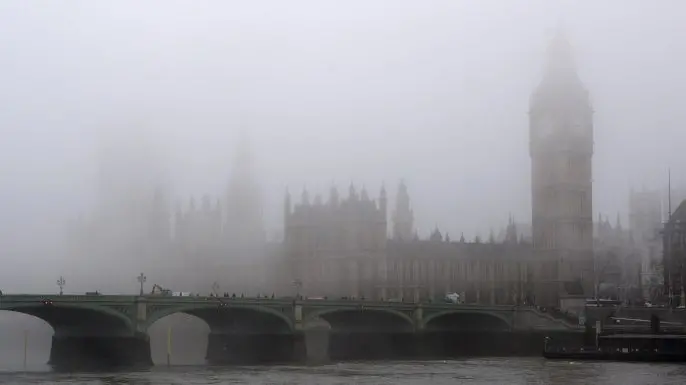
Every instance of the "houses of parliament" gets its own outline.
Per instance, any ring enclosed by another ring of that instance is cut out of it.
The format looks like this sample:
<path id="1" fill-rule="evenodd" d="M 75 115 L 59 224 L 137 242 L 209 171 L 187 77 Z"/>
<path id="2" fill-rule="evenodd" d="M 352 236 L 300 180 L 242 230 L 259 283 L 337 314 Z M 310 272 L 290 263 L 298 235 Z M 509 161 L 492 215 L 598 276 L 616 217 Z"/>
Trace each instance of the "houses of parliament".
<path id="1" fill-rule="evenodd" d="M 532 214 L 530 226 L 510 218 L 501 232 L 482 239 L 451 238 L 436 228 L 426 239 L 415 232 L 409 185 L 392 186 L 393 204 L 389 206 L 389 193 L 383 185 L 373 192 L 352 184 L 343 190 L 333 187 L 323 196 L 304 191 L 296 196 L 286 193 L 283 202 L 283 241 L 266 242 L 257 184 L 250 172 L 250 155 L 246 149 L 238 151 L 226 196 L 218 198 L 205 197 L 169 210 L 162 192 L 155 194 L 150 209 L 136 211 L 141 220 L 126 226 L 132 234 L 149 234 L 133 242 L 115 242 L 118 248 L 104 247 L 102 233 L 91 233 L 79 245 L 90 254 L 101 254 L 104 249 L 124 255 L 137 255 L 142 268 L 154 271 L 156 262 L 146 255 L 158 255 L 173 266 L 168 272 L 153 278 L 177 290 L 208 291 L 214 281 L 222 292 L 271 294 L 337 298 L 346 297 L 413 301 L 442 298 L 447 293 L 459 292 L 467 303 L 559 305 L 564 297 L 591 297 L 608 286 L 626 297 L 645 297 L 653 260 L 660 253 L 658 244 L 650 235 L 655 226 L 655 198 L 647 194 L 633 193 L 629 228 L 625 229 L 618 217 L 614 224 L 601 215 L 596 221 L 592 205 L 593 111 L 588 92 L 577 74 L 570 44 L 560 35 L 550 41 L 542 80 L 531 95 L 529 115 Z"/>

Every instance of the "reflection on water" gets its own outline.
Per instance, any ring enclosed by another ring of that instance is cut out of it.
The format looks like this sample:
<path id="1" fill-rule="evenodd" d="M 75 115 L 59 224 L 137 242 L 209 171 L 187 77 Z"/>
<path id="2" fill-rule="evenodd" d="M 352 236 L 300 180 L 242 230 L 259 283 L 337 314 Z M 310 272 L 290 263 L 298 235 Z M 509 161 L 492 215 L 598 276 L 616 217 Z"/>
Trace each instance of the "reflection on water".
<path id="1" fill-rule="evenodd" d="M 43 383 L 66 384 L 127 384 L 131 385 L 178 384 L 215 384 L 219 383 L 242 384 L 445 384 L 505 384 L 509 385 L 530 384 L 570 385 L 583 384 L 661 385 L 686 383 L 686 366 L 670 364 L 640 364 L 599 362 L 589 363 L 550 361 L 537 358 L 515 359 L 484 359 L 422 362 L 344 363 L 312 367 L 302 366 L 216 367 L 192 366 L 182 366 L 169 368 L 159 367 L 148 371 L 111 373 L 54 373 L 47 371 L 18 372 L 14 371 L 0 372 L 0 384 L 38 384 Z"/>

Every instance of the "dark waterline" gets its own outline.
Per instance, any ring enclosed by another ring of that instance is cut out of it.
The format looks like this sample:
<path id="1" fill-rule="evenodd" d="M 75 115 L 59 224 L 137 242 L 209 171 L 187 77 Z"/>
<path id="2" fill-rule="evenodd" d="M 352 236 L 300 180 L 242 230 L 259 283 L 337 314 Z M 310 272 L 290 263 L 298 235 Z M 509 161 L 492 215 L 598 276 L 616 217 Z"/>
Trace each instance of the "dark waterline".
<path id="1" fill-rule="evenodd" d="M 530 384 L 569 385 L 593 383 L 599 385 L 642 385 L 646 384 L 665 385 L 682 384 L 686 382 L 686 365 L 672 364 L 647 364 L 547 361 L 540 358 L 481 358 L 447 361 L 418 361 L 358 362 L 336 363 L 318 366 L 283 365 L 215 367 L 211 366 L 187 366 L 155 367 L 150 370 L 106 372 L 62 373 L 43 370 L 24 372 L 13 370 L 0 372 L 0 384 L 32 384 L 43 383 L 66 384 L 127 384 L 132 385 L 179 384 L 216 384 L 220 383 L 243 384 L 439 384 L 467 383 L 472 384 L 505 384 L 509 385 Z"/>

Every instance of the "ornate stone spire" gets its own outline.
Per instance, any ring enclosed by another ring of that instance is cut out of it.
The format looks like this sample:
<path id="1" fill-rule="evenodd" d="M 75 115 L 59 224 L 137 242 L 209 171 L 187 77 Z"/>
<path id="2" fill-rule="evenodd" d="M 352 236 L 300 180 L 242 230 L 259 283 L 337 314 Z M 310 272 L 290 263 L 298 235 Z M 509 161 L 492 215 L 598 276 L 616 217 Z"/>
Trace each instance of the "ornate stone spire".
<path id="1" fill-rule="evenodd" d="M 395 209 L 393 213 L 393 238 L 400 240 L 410 240 L 413 232 L 413 220 L 414 222 L 413 212 L 410 206 L 410 199 L 407 188 L 404 182 L 402 180 L 399 185 L 396 197 L 396 202 Z"/>
<path id="2" fill-rule="evenodd" d="M 434 230 L 431 234 L 429 240 L 432 241 L 437 242 L 441 242 L 443 241 L 443 237 L 437 225 L 436 226 Z"/>
<path id="3" fill-rule="evenodd" d="M 301 204 L 304 206 L 309 206 L 310 204 L 309 193 L 306 187 L 303 187 L 303 190 L 301 196 Z"/>
<path id="4" fill-rule="evenodd" d="M 560 29 L 550 42 L 547 49 L 544 70 L 542 80 L 532 95 L 530 108 L 535 111 L 540 108 L 545 109 L 551 106 L 557 106 L 564 105 L 568 107 L 572 105 L 580 105 L 590 107 L 590 100 L 586 89 L 578 75 L 577 68 L 572 47 L 565 35 Z"/>

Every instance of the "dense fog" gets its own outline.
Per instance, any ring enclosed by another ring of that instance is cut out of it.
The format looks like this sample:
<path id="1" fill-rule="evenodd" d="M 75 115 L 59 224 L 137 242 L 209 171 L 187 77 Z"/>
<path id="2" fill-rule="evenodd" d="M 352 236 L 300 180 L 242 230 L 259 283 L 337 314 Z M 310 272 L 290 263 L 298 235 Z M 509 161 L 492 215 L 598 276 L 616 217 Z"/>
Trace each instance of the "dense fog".
<path id="1" fill-rule="evenodd" d="M 6 293 L 57 293 L 56 279 L 65 276 L 67 294 L 94 290 L 134 294 L 140 289 L 136 278 L 143 269 L 147 275 L 146 292 L 155 284 L 208 293 L 216 280 L 227 291 L 242 291 L 229 275 L 212 275 L 216 265 L 177 259 L 172 251 L 126 248 L 120 240 L 140 237 L 145 231 L 136 218 L 160 194 L 160 203 L 172 218 L 177 208 L 188 209 L 192 197 L 199 208 L 206 194 L 213 205 L 230 195 L 232 183 L 251 186 L 249 204 L 256 208 L 266 241 L 277 246 L 283 237 L 283 199 L 287 190 L 299 201 L 302 191 L 328 196 L 331 185 L 346 193 L 351 183 L 375 197 L 385 185 L 392 207 L 400 180 L 409 187 L 418 235 L 425 239 L 435 227 L 453 237 L 484 238 L 506 226 L 511 216 L 524 227 L 531 222 L 531 168 L 528 113 L 530 96 L 542 76 L 547 44 L 561 30 L 573 46 L 578 72 L 589 91 L 594 109 L 593 212 L 628 222 L 629 189 L 657 189 L 666 195 L 668 167 L 672 169 L 673 202 L 686 198 L 686 182 L 681 165 L 686 164 L 683 96 L 686 92 L 686 49 L 680 17 L 686 12 L 686 5 L 678 1 L 421 1 L 329 2 L 299 0 L 250 2 L 193 1 L 37 2 L 16 0 L 0 2 L 0 176 L 3 182 L 0 191 L 0 290 Z M 0 325 L 11 324 L 12 346 L 22 345 L 21 329 L 31 329 L 31 344 L 49 341 L 48 325 L 28 316 L 0 314 Z M 96 231 L 106 232 L 111 240 L 86 247 Z M 276 291 L 273 285 L 252 282 L 251 293 Z M 47 353 L 35 353 L 30 359 L 44 362 Z M 251 252 L 237 252 L 231 258 L 247 258 Z M 236 280 L 247 274 L 235 268 Z M 21 359 L 13 350 L 2 354 Z"/>

